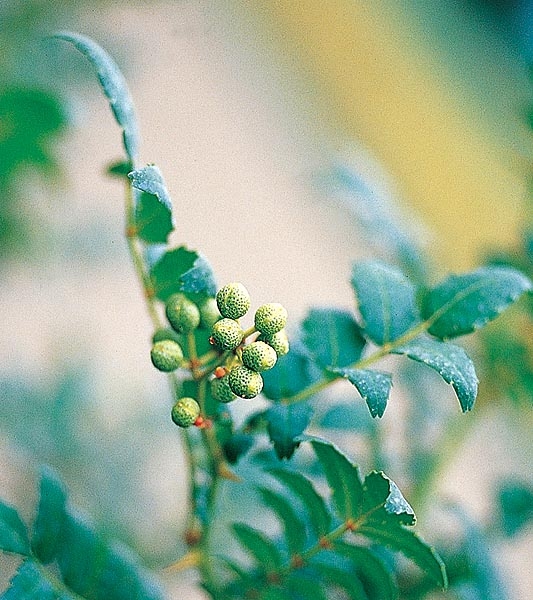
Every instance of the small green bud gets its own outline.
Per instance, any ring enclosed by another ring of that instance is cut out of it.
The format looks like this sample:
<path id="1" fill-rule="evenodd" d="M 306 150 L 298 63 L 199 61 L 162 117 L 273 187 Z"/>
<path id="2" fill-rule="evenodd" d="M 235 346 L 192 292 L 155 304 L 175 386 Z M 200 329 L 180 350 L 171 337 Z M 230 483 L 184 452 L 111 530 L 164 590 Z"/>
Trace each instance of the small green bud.
<path id="1" fill-rule="evenodd" d="M 166 304 L 166 316 L 173 329 L 179 333 L 188 333 L 197 328 L 200 322 L 200 314 L 198 308 L 193 302 L 189 300 L 182 294 L 173 294 L 168 300 Z"/>
<path id="2" fill-rule="evenodd" d="M 221 316 L 218 309 L 217 303 L 215 298 L 208 298 L 198 305 L 200 316 L 200 326 L 205 329 L 210 330 L 217 321 L 221 319 Z"/>
<path id="3" fill-rule="evenodd" d="M 229 374 L 229 384 L 233 393 L 242 398 L 249 399 L 256 397 L 262 390 L 263 386 L 263 380 L 260 374 L 252 370 L 245 366 L 237 366 L 232 369 Z"/>
<path id="4" fill-rule="evenodd" d="M 256 372 L 261 372 L 272 368 L 275 364 L 277 360 L 277 355 L 274 349 L 263 341 L 255 341 L 244 347 L 242 351 L 242 360 L 244 365 Z"/>
<path id="5" fill-rule="evenodd" d="M 238 319 L 243 316 L 248 312 L 251 303 L 249 294 L 245 287 L 240 283 L 230 283 L 219 290 L 216 296 L 217 305 L 220 312 L 223 317 L 234 319 Z"/>
<path id="6" fill-rule="evenodd" d="M 287 311 L 280 303 L 270 303 L 260 306 L 255 313 L 255 326 L 263 335 L 267 335 L 269 336 L 279 332 L 285 327 L 287 319 Z"/>
<path id="7" fill-rule="evenodd" d="M 200 407 L 196 400 L 190 397 L 183 397 L 174 404 L 171 414 L 172 419 L 175 424 L 181 427 L 188 427 L 194 424 L 200 415 Z"/>
<path id="8" fill-rule="evenodd" d="M 182 340 L 177 332 L 169 327 L 167 328 L 158 329 L 153 335 L 152 338 L 152 344 L 156 344 L 154 343 L 165 340 L 171 340 L 181 345 Z"/>
<path id="9" fill-rule="evenodd" d="M 183 352 L 181 346 L 177 343 L 175 341 L 166 339 L 156 342 L 152 347 L 150 354 L 153 365 L 159 370 L 165 372 L 170 372 L 179 368 L 183 360 Z"/>
<path id="10" fill-rule="evenodd" d="M 262 335 L 258 337 L 258 341 L 263 341 L 265 342 L 274 349 L 278 357 L 286 355 L 289 351 L 290 346 L 288 338 L 286 333 L 283 328 L 282 330 L 272 335 Z"/>
<path id="11" fill-rule="evenodd" d="M 212 339 L 217 346 L 223 350 L 232 350 L 238 347 L 242 341 L 244 332 L 237 321 L 227 318 L 223 318 L 215 323 L 212 329 Z"/>
<path id="12" fill-rule="evenodd" d="M 217 377 L 211 381 L 211 393 L 213 397 L 220 402 L 225 403 L 233 402 L 237 397 L 233 392 L 229 384 L 229 374 L 219 379 Z"/>

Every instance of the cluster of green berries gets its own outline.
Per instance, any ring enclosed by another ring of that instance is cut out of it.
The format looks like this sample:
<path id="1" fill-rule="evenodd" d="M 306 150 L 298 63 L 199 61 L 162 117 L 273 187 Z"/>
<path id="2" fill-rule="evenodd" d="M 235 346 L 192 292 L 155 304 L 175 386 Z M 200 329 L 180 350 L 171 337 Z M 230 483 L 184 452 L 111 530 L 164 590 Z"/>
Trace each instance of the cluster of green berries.
<path id="1" fill-rule="evenodd" d="M 287 312 L 284 307 L 277 303 L 271 303 L 260 306 L 255 313 L 254 329 L 261 334 L 257 340 L 244 346 L 235 355 L 240 358 L 240 364 L 233 364 L 232 368 L 215 374 L 211 389 L 213 397 L 223 403 L 229 402 L 238 397 L 249 399 L 256 397 L 262 390 L 263 386 L 262 372 L 272 368 L 279 357 L 289 352 L 289 342 L 284 329 L 287 319 Z M 222 351 L 236 351 L 242 345 L 245 334 L 238 320 L 247 313 L 251 305 L 249 293 L 241 283 L 230 283 L 219 290 L 216 296 L 217 306 L 222 318 L 212 326 L 211 342 Z"/>

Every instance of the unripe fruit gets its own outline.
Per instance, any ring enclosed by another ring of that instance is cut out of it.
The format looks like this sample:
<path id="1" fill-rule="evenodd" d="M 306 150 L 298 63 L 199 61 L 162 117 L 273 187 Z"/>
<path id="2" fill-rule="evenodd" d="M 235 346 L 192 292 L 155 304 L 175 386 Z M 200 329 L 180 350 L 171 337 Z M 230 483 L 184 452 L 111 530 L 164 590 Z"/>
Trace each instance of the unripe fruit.
<path id="1" fill-rule="evenodd" d="M 249 294 L 245 287 L 240 283 L 230 283 L 219 290 L 216 296 L 217 305 L 220 312 L 223 317 L 234 319 L 238 319 L 246 314 L 250 307 L 251 302 Z"/>
<path id="2" fill-rule="evenodd" d="M 182 340 L 177 332 L 169 327 L 167 328 L 158 329 L 153 335 L 152 338 L 152 344 L 156 344 L 154 343 L 165 340 L 171 340 L 179 344 L 180 344 Z"/>
<path id="3" fill-rule="evenodd" d="M 183 354 L 181 346 L 174 341 L 166 339 L 156 342 L 152 347 L 150 354 L 153 365 L 159 370 L 165 372 L 171 372 L 179 368 L 183 360 Z"/>
<path id="4" fill-rule="evenodd" d="M 210 330 L 217 321 L 221 319 L 221 315 L 218 309 L 217 303 L 215 298 L 208 298 L 198 305 L 200 316 L 200 326 L 205 329 Z"/>
<path id="5" fill-rule="evenodd" d="M 258 341 L 263 341 L 265 342 L 274 349 L 278 357 L 286 355 L 289 351 L 290 346 L 288 338 L 286 333 L 284 329 L 270 336 L 264 335 L 259 336 Z"/>
<path id="6" fill-rule="evenodd" d="M 166 304 L 166 316 L 173 329 L 179 333 L 188 333 L 197 328 L 200 322 L 200 315 L 198 307 L 191 301 L 182 294 L 173 294 L 168 300 Z"/>
<path id="7" fill-rule="evenodd" d="M 255 341 L 244 347 L 242 351 L 242 360 L 244 365 L 256 372 L 261 372 L 272 368 L 275 364 L 277 359 L 277 355 L 274 349 L 263 341 Z"/>
<path id="8" fill-rule="evenodd" d="M 220 402 L 225 403 L 231 402 L 237 398 L 236 394 L 232 390 L 229 384 L 229 375 L 227 375 L 222 378 L 218 379 L 213 379 L 211 382 L 211 393 L 213 397 Z"/>
<path id="9" fill-rule="evenodd" d="M 262 390 L 263 386 L 263 380 L 260 374 L 252 370 L 245 366 L 237 366 L 232 369 L 228 377 L 229 379 L 229 385 L 234 394 L 242 398 L 249 399 L 256 397 Z"/>
<path id="10" fill-rule="evenodd" d="M 238 347 L 242 341 L 244 332 L 240 326 L 234 319 L 224 318 L 215 323 L 212 329 L 212 338 L 214 343 L 223 350 L 232 350 Z"/>
<path id="11" fill-rule="evenodd" d="M 270 336 L 280 331 L 285 327 L 287 319 L 287 311 L 280 303 L 271 303 L 260 306 L 255 313 L 255 327 L 264 335 Z"/>
<path id="12" fill-rule="evenodd" d="M 190 397 L 183 397 L 176 402 L 172 409 L 171 415 L 174 423 L 181 427 L 188 427 L 194 424 L 200 415 L 200 407 L 196 400 Z"/>

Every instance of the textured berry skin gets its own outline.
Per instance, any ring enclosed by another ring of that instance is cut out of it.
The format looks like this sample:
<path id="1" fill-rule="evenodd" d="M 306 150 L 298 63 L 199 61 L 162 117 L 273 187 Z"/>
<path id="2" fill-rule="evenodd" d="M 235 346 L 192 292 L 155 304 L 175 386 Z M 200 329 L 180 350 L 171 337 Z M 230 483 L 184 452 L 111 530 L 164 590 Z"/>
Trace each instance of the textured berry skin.
<path id="1" fill-rule="evenodd" d="M 197 328 L 200 322 L 200 312 L 196 305 L 182 294 L 173 294 L 168 300 L 166 306 L 166 316 L 173 329 L 179 333 L 188 333 Z"/>
<path id="2" fill-rule="evenodd" d="M 290 347 L 288 338 L 286 333 L 284 329 L 270 336 L 264 335 L 259 336 L 258 341 L 263 341 L 265 342 L 274 349 L 278 357 L 286 355 L 289 351 Z"/>
<path id="3" fill-rule="evenodd" d="M 245 366 L 237 366 L 232 369 L 228 376 L 229 380 L 229 385 L 234 394 L 242 398 L 249 399 L 256 397 L 262 390 L 263 386 L 263 380 L 260 374 L 252 370 Z"/>
<path id="4" fill-rule="evenodd" d="M 248 312 L 251 303 L 249 294 L 245 287 L 240 283 L 230 283 L 219 290 L 216 296 L 217 305 L 220 312 L 223 317 L 234 319 L 238 319 L 243 316 Z"/>
<path id="5" fill-rule="evenodd" d="M 212 338 L 215 344 L 220 348 L 224 350 L 232 350 L 238 347 L 242 341 L 244 331 L 234 319 L 224 318 L 215 323 L 212 329 Z"/>
<path id="6" fill-rule="evenodd" d="M 172 409 L 171 415 L 174 423 L 181 427 L 188 427 L 194 424 L 200 415 L 200 407 L 196 401 L 196 400 L 190 397 L 183 397 L 176 402 Z"/>
<path id="7" fill-rule="evenodd" d="M 154 343 L 165 340 L 171 340 L 179 344 L 181 344 L 182 341 L 178 333 L 172 328 L 168 327 L 168 328 L 159 329 L 153 334 L 152 339 L 152 344 L 156 344 Z"/>
<path id="8" fill-rule="evenodd" d="M 205 329 L 210 330 L 217 321 L 221 319 L 221 315 L 218 309 L 217 303 L 215 298 L 208 298 L 198 305 L 200 316 L 200 327 Z"/>
<path id="9" fill-rule="evenodd" d="M 264 335 L 271 336 L 280 331 L 285 327 L 287 319 L 287 311 L 280 303 L 271 303 L 260 306 L 255 313 L 255 328 Z"/>
<path id="10" fill-rule="evenodd" d="M 272 368 L 275 364 L 277 360 L 277 355 L 274 349 L 263 341 L 255 341 L 243 348 L 242 353 L 242 360 L 244 365 L 256 372 L 261 372 Z"/>
<path id="11" fill-rule="evenodd" d="M 152 347 L 150 355 L 153 365 L 159 370 L 165 372 L 171 372 L 179 368 L 183 360 L 183 352 L 181 346 L 174 341 L 169 339 L 156 342 Z"/>
<path id="12" fill-rule="evenodd" d="M 234 401 L 237 397 L 235 393 L 232 390 L 229 384 L 229 375 L 227 375 L 222 378 L 218 379 L 213 379 L 211 382 L 211 393 L 213 397 L 220 402 L 224 403 L 228 403 Z"/>

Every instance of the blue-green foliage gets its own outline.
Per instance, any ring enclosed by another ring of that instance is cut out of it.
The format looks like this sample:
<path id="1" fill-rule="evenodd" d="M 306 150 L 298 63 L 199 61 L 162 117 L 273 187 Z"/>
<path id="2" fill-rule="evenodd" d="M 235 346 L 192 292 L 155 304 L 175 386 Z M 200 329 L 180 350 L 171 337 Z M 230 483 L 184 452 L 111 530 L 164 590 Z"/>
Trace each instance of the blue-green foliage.
<path id="1" fill-rule="evenodd" d="M 2 600 L 51 599 L 85 598 L 89 600 L 119 600 L 123 599 L 150 600 L 162 600 L 162 592 L 152 576 L 142 567 L 133 553 L 117 543 L 105 541 L 88 522 L 69 507 L 67 501 L 66 490 L 56 474 L 50 468 L 43 468 L 41 476 L 39 505 L 30 540 L 26 526 L 14 508 L 0 502 L 0 550 L 24 556 L 24 561 L 11 580 L 9 588 L 1 595 Z"/>

